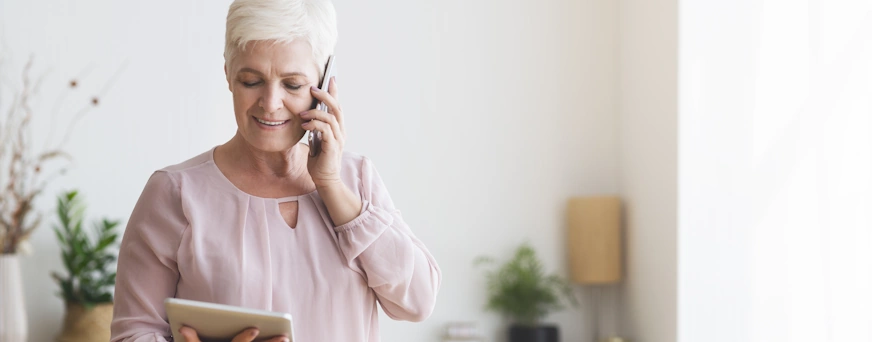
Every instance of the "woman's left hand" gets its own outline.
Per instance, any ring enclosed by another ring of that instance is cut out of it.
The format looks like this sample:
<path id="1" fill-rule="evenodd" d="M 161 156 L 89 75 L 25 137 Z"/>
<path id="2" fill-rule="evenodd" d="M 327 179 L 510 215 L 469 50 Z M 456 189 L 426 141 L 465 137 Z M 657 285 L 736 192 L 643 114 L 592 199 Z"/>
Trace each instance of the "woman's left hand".
<path id="1" fill-rule="evenodd" d="M 313 97 L 327 105 L 328 112 L 312 109 L 300 114 L 301 118 L 306 121 L 302 126 L 305 130 L 322 132 L 321 152 L 315 157 L 309 157 L 307 167 L 310 175 L 317 188 L 341 184 L 340 174 L 342 154 L 346 137 L 342 110 L 338 101 L 338 89 L 334 76 L 331 81 L 327 92 L 320 90 L 314 86 L 309 88 Z"/>

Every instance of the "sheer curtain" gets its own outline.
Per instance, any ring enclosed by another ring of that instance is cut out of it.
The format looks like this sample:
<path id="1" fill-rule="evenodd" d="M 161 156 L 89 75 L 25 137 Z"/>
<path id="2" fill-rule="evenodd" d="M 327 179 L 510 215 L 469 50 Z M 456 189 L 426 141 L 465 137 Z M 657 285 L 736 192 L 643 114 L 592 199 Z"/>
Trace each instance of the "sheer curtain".
<path id="1" fill-rule="evenodd" d="M 680 2 L 679 105 L 679 340 L 683 342 L 709 341 L 798 342 L 872 341 L 872 0 L 739 0 L 735 1 L 687 0 Z"/>
<path id="2" fill-rule="evenodd" d="M 752 219 L 751 337 L 753 341 L 872 341 L 872 6 L 870 1 L 822 0 L 811 1 L 777 0 L 763 2 L 757 64 L 753 120 L 751 181 Z"/>

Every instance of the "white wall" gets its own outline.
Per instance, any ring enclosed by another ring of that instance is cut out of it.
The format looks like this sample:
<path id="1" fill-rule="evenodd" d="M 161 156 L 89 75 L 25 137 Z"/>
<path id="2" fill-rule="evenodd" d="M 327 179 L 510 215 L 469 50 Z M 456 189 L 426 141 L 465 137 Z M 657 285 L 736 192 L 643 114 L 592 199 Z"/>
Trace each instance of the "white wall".
<path id="1" fill-rule="evenodd" d="M 499 336 L 501 328 L 495 314 L 482 312 L 485 292 L 481 270 L 472 268 L 472 259 L 480 254 L 507 257 L 514 246 L 528 238 L 551 270 L 565 271 L 564 202 L 568 196 L 618 191 L 616 96 L 616 3 L 608 1 L 473 2 L 465 1 L 338 1 L 340 74 L 343 104 L 348 114 L 349 149 L 373 157 L 408 222 L 440 262 L 444 278 L 436 310 L 427 322 L 415 324 L 382 320 L 383 341 L 436 341 L 446 321 L 479 320 L 488 336 Z M 62 188 L 80 188 L 89 201 L 92 216 L 127 218 L 151 170 L 184 160 L 230 138 L 234 130 L 230 97 L 222 76 L 223 23 L 229 1 L 161 1 L 139 2 L 52 0 L 0 1 L 0 29 L 17 67 L 33 52 L 40 69 L 52 68 L 52 83 L 41 96 L 41 106 L 48 107 L 68 79 L 93 62 L 96 68 L 80 82 L 83 89 L 99 89 L 99 84 L 127 60 L 127 68 L 96 109 L 79 124 L 68 148 L 76 159 L 76 168 L 47 191 L 39 204 L 47 211 L 52 210 L 53 195 Z M 57 245 L 47 224 L 34 235 L 35 254 L 25 259 L 28 304 L 32 341 L 49 341 L 60 328 L 62 307 L 48 273 L 61 268 Z M 589 333 L 585 310 L 560 313 L 550 319 L 561 324 L 565 340 L 580 340 Z M 627 191 L 651 203 L 652 191 L 628 181 Z M 651 290 L 641 282 L 655 280 L 633 269 L 640 278 L 633 288 Z M 645 150 L 629 148 L 638 157 Z M 634 109 L 632 115 L 647 115 Z"/>
<path id="2" fill-rule="evenodd" d="M 677 317 L 677 261 L 676 256 L 677 238 L 677 138 L 678 118 L 677 51 L 678 45 L 677 0 L 642 1 L 638 0 L 623 0 L 618 2 L 619 52 L 619 75 L 620 191 L 626 205 L 626 280 L 622 286 L 623 327 L 617 331 L 635 341 L 660 342 L 676 341 Z"/>
<path id="3" fill-rule="evenodd" d="M 441 1 L 433 10 L 432 43 L 425 50 L 433 64 L 425 66 L 434 82 L 426 82 L 422 122 L 427 131 L 424 153 L 417 153 L 421 169 L 408 176 L 423 175 L 429 178 L 417 194 L 426 205 L 418 215 L 436 230 L 450 229 L 453 233 L 439 233 L 445 248 L 440 257 L 445 278 L 437 312 L 444 320 L 477 319 L 484 294 L 480 272 L 472 267 L 470 260 L 477 255 L 487 254 L 506 257 L 521 240 L 528 239 L 538 248 L 549 269 L 565 269 L 564 234 L 564 207 L 567 196 L 589 193 L 609 193 L 617 190 L 616 121 L 614 115 L 614 5 L 607 1 L 510 2 L 497 0 L 480 2 L 458 1 Z M 589 334 L 588 318 L 568 311 L 552 319 L 560 323 L 566 340 L 580 340 Z M 495 315 L 487 314 L 487 335 L 498 336 Z M 434 208 L 442 213 L 433 216 Z"/>
<path id="4" fill-rule="evenodd" d="M 754 85 L 755 58 L 759 45 L 759 6 L 748 2 L 684 1 L 681 5 L 680 92 L 679 234 L 679 341 L 695 341 L 705 336 L 705 340 L 724 341 L 749 341 L 752 263 L 749 252 L 750 223 L 746 214 L 752 207 L 748 182 L 751 169 L 747 159 L 752 141 L 752 119 L 755 94 Z"/>

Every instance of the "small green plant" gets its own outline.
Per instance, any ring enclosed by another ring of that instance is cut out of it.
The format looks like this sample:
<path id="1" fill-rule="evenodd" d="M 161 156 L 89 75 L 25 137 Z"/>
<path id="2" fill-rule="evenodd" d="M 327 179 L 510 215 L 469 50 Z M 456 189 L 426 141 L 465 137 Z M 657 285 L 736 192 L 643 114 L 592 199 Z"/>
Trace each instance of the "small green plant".
<path id="1" fill-rule="evenodd" d="M 57 213 L 60 224 L 53 227 L 61 247 L 63 263 L 68 274 L 64 276 L 54 271 L 51 276 L 57 281 L 61 289 L 59 296 L 68 302 L 82 304 L 87 310 L 97 304 L 113 302 L 112 288 L 115 284 L 116 272 L 112 270 L 117 257 L 112 248 L 118 236 L 115 229 L 120 222 L 104 219 L 94 223 L 94 242 L 83 229 L 85 206 L 78 196 L 77 191 L 70 191 L 58 196 L 57 205 Z"/>
<path id="2" fill-rule="evenodd" d="M 527 242 L 518 247 L 513 258 L 497 268 L 486 272 L 486 279 L 488 292 L 487 309 L 501 314 L 516 324 L 532 327 L 538 327 L 541 320 L 550 313 L 565 309 L 561 302 L 564 297 L 574 306 L 579 305 L 573 293 L 570 284 L 563 278 L 555 274 L 546 275 L 535 251 Z M 476 265 L 491 264 L 495 261 L 489 257 L 478 257 L 475 261 Z"/>

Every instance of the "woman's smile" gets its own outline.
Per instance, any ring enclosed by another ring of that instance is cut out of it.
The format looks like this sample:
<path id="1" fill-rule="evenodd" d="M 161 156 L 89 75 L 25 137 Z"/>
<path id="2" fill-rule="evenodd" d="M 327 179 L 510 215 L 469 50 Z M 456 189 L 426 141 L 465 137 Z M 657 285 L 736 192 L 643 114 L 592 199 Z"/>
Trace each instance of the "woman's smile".
<path id="1" fill-rule="evenodd" d="M 264 129 L 277 129 L 287 125 L 291 120 L 277 121 L 270 121 L 261 119 L 254 116 L 252 116 L 252 117 L 258 125 L 260 127 Z"/>

